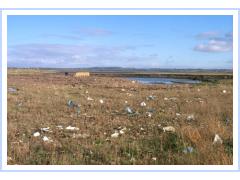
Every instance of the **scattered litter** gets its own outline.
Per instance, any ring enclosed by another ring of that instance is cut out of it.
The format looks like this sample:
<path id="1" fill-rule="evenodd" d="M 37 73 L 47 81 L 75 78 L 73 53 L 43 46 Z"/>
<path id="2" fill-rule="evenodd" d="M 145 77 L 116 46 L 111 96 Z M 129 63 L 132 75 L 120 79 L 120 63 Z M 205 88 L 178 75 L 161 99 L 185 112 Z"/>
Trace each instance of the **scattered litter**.
<path id="1" fill-rule="evenodd" d="M 143 107 L 147 105 L 146 104 L 145 102 L 141 102 L 141 104 L 139 104 Z"/>
<path id="2" fill-rule="evenodd" d="M 222 144 L 223 142 L 223 141 L 218 134 L 215 134 L 215 135 L 214 139 L 213 144 Z"/>
<path id="3" fill-rule="evenodd" d="M 133 114 L 133 112 L 130 107 L 126 107 L 125 110 L 128 114 Z"/>
<path id="4" fill-rule="evenodd" d="M 178 99 L 176 97 L 173 97 L 169 98 L 169 100 L 176 101 Z"/>
<path id="5" fill-rule="evenodd" d="M 85 93 L 88 94 L 88 91 L 86 89 Z"/>
<path id="6" fill-rule="evenodd" d="M 119 133 L 117 132 L 114 133 L 110 136 L 113 138 L 117 138 L 119 135 Z"/>
<path id="7" fill-rule="evenodd" d="M 200 92 L 200 89 L 198 87 L 197 91 Z"/>
<path id="8" fill-rule="evenodd" d="M 144 131 L 144 128 L 141 127 L 140 130 L 143 131 Z"/>
<path id="9" fill-rule="evenodd" d="M 90 135 L 85 133 L 81 134 L 73 134 L 73 138 L 86 138 L 90 137 Z"/>
<path id="10" fill-rule="evenodd" d="M 133 162 L 133 164 L 136 160 L 133 156 L 130 160 L 130 162 Z"/>
<path id="11" fill-rule="evenodd" d="M 16 93 L 17 91 L 17 89 L 10 87 L 8 89 L 9 94 L 10 93 Z"/>
<path id="12" fill-rule="evenodd" d="M 152 117 L 152 113 L 150 112 L 146 112 L 146 113 L 148 117 Z"/>
<path id="13" fill-rule="evenodd" d="M 49 132 L 50 128 L 48 127 L 46 128 L 41 128 L 40 130 L 44 132 Z"/>
<path id="14" fill-rule="evenodd" d="M 156 157 L 152 157 L 152 160 L 155 161 L 158 159 Z"/>
<path id="15" fill-rule="evenodd" d="M 176 113 L 176 116 L 180 116 L 181 114 L 180 113 Z"/>
<path id="16" fill-rule="evenodd" d="M 79 130 L 79 128 L 70 126 L 69 126 L 65 128 L 67 129 L 65 130 L 71 130 L 71 131 L 75 130 Z"/>
<path id="17" fill-rule="evenodd" d="M 130 81 L 134 84 L 135 84 L 135 81 Z"/>
<path id="18" fill-rule="evenodd" d="M 227 91 L 225 90 L 221 91 L 225 94 Z"/>
<path id="19" fill-rule="evenodd" d="M 163 127 L 163 131 L 166 132 L 175 132 L 175 128 L 172 126 L 166 126 L 168 127 Z"/>
<path id="20" fill-rule="evenodd" d="M 119 131 L 120 134 L 124 134 L 127 129 L 125 126 L 124 128 Z"/>
<path id="21" fill-rule="evenodd" d="M 13 159 L 11 157 L 7 156 L 7 161 L 12 161 Z"/>
<path id="22" fill-rule="evenodd" d="M 72 108 L 77 105 L 71 100 L 67 100 L 69 101 L 67 103 L 68 107 Z"/>
<path id="23" fill-rule="evenodd" d="M 169 99 L 166 97 L 163 99 L 166 101 Z"/>
<path id="24" fill-rule="evenodd" d="M 129 93 L 125 93 L 130 97 L 134 94 Z"/>
<path id="25" fill-rule="evenodd" d="M 188 153 L 192 153 L 194 149 L 192 148 L 194 147 L 189 146 L 187 147 L 183 150 L 183 153 L 187 154 Z"/>
<path id="26" fill-rule="evenodd" d="M 127 102 L 129 101 L 125 101 L 125 104 L 129 103 Z"/>
<path id="27" fill-rule="evenodd" d="M 55 127 L 59 129 L 62 130 L 63 128 L 63 126 L 59 125 Z"/>
<path id="28" fill-rule="evenodd" d="M 122 88 L 121 91 L 123 92 L 127 91 L 126 90 Z"/>
<path id="29" fill-rule="evenodd" d="M 99 101 L 102 105 L 104 102 L 101 98 Z"/>
<path id="30" fill-rule="evenodd" d="M 88 101 L 92 101 L 94 100 L 90 97 L 88 97 L 87 99 Z"/>
<path id="31" fill-rule="evenodd" d="M 53 142 L 53 140 L 51 140 L 46 136 L 45 136 L 42 138 L 44 142 Z"/>
<path id="32" fill-rule="evenodd" d="M 147 97 L 147 100 L 154 100 L 155 98 L 155 96 L 151 95 Z"/>
<path id="33" fill-rule="evenodd" d="M 34 135 L 32 136 L 36 137 L 40 136 L 40 133 L 38 132 L 36 132 L 32 134 Z"/>
<path id="34" fill-rule="evenodd" d="M 190 121 L 195 120 L 194 114 L 189 115 L 187 116 L 187 120 Z"/>

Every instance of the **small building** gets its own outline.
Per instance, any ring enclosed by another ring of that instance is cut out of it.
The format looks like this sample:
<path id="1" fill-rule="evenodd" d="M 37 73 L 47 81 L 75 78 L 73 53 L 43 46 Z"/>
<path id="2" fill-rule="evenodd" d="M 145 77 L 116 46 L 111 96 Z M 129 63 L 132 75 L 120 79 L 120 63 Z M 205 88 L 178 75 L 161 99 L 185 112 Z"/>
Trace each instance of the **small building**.
<path id="1" fill-rule="evenodd" d="M 75 77 L 89 77 L 90 75 L 90 73 L 88 72 L 77 72 L 76 74 L 75 72 Z"/>
<path id="2" fill-rule="evenodd" d="M 67 72 L 64 73 L 66 77 L 67 76 L 70 74 Z"/>

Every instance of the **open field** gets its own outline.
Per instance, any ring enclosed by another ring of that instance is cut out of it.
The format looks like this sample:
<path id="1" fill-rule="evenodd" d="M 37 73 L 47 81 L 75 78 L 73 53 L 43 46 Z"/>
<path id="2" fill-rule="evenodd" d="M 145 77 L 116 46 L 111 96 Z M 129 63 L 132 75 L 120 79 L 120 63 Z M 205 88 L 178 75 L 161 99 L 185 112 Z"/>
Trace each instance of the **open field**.
<path id="1" fill-rule="evenodd" d="M 43 165 L 50 164 L 60 165 L 101 164 L 143 164 L 147 165 L 168 164 L 202 164 L 206 165 L 215 164 L 233 164 L 233 145 L 232 125 L 233 117 L 233 83 L 232 79 L 219 80 L 215 82 L 206 82 L 199 84 L 151 85 L 144 85 L 119 77 L 109 77 L 93 76 L 81 78 L 66 76 L 62 73 L 34 71 L 26 73 L 20 71 L 8 71 L 8 88 L 13 88 L 8 93 L 8 118 L 8 164 L 39 164 Z M 216 133 L 220 138 L 213 143 Z M 173 127 L 168 129 L 164 127 Z"/>

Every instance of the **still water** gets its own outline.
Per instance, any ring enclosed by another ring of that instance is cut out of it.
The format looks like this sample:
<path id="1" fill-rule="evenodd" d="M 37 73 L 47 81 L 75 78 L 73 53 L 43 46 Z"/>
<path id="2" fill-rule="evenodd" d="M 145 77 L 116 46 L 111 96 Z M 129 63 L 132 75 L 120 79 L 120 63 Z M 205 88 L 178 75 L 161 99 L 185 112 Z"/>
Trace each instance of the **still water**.
<path id="1" fill-rule="evenodd" d="M 126 79 L 137 81 L 140 83 L 145 84 L 195 84 L 200 83 L 202 82 L 198 80 L 184 79 L 167 78 L 159 77 L 154 78 L 146 77 L 130 77 Z"/>

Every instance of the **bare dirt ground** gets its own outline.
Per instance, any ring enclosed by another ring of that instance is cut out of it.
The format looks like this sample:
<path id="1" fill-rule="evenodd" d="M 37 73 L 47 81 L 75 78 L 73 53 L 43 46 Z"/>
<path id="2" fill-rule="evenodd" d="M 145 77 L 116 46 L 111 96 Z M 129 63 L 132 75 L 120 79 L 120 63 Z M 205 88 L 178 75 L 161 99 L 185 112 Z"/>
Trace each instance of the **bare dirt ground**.
<path id="1" fill-rule="evenodd" d="M 8 115 L 7 119 L 8 141 L 8 164 L 39 164 L 43 165 L 50 164 L 58 165 L 95 164 L 154 164 L 205 164 L 233 164 L 233 140 L 232 129 L 233 105 L 232 80 L 220 80 L 215 83 L 204 83 L 191 85 L 187 84 L 171 85 L 144 85 L 121 78 L 114 77 L 99 77 L 93 76 L 82 78 L 78 78 L 58 73 L 35 72 L 19 73 L 8 71 Z"/>

